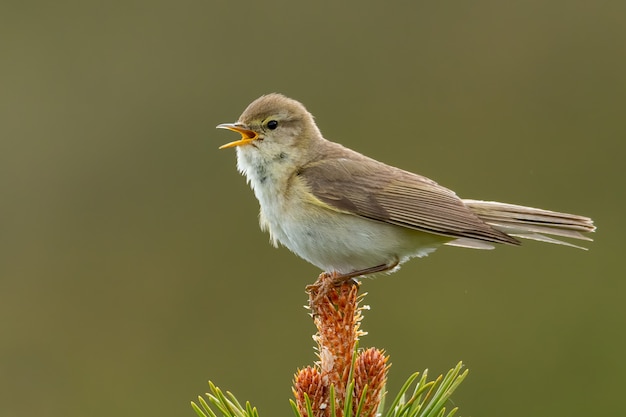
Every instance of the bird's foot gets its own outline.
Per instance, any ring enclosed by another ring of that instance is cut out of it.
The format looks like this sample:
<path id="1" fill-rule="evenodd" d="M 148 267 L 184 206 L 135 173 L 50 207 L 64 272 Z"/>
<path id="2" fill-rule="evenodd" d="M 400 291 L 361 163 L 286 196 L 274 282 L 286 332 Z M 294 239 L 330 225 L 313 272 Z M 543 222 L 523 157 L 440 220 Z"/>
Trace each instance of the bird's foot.
<path id="1" fill-rule="evenodd" d="M 350 281 L 355 285 L 361 285 L 356 278 L 361 276 L 388 271 L 393 269 L 398 266 L 400 260 L 396 258 L 394 261 L 388 264 L 383 264 L 372 267 L 343 274 L 335 271 L 331 272 L 324 272 L 319 275 L 315 283 L 306 287 L 306 290 L 309 295 L 309 306 L 313 314 L 316 314 L 316 307 L 323 298 L 327 296 L 329 292 Z"/>
<path id="2" fill-rule="evenodd" d="M 323 272 L 318 278 L 315 283 L 307 286 L 306 291 L 309 296 L 309 308 L 313 316 L 317 315 L 321 304 L 325 302 L 332 302 L 332 297 L 331 293 L 334 291 L 339 291 L 339 287 L 346 285 L 360 285 L 359 281 L 354 277 L 336 272 Z"/>

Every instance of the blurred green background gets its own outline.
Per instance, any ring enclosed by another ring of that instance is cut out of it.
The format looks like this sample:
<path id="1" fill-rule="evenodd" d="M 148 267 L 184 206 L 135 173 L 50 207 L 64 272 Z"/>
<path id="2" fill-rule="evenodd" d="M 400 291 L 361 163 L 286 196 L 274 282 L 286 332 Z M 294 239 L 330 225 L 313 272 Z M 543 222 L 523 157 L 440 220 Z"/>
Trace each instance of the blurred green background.
<path id="1" fill-rule="evenodd" d="M 361 345 L 384 348 L 392 356 L 389 389 L 394 393 L 411 372 L 428 368 L 434 376 L 464 360 L 471 374 L 453 399 L 463 416 L 618 415 L 625 384 L 626 271 L 623 260 L 626 117 L 626 3 L 622 1 L 316 2 L 215 1 L 3 2 L 0 8 L 0 316 L 0 416 L 193 416 L 189 402 L 207 390 L 208 379 L 259 407 L 262 416 L 289 415 L 290 384 L 296 368 L 313 362 L 313 326 L 304 308 L 304 288 L 320 272 L 283 249 L 273 249 L 257 224 L 258 203 L 236 170 L 233 150 L 217 151 L 218 145 L 237 138 L 232 132 L 214 130 L 216 124 L 235 121 L 247 104 L 263 93 L 279 91 L 306 103 L 326 137 L 388 163 L 429 176 L 466 198 L 491 199 L 593 216 L 599 229 L 588 252 L 531 242 L 520 248 L 503 247 L 487 252 L 444 247 L 430 257 L 407 264 L 398 273 L 365 281 L 367 312 Z"/>

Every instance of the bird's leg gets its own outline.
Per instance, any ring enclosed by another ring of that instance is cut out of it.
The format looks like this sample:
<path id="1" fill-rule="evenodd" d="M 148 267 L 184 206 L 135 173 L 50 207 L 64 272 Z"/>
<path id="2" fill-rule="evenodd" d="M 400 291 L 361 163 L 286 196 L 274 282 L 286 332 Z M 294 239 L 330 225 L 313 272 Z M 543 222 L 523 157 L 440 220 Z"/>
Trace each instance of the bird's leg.
<path id="1" fill-rule="evenodd" d="M 398 266 L 399 262 L 397 257 L 393 262 L 350 272 L 351 273 L 341 274 L 335 271 L 331 272 L 325 272 L 321 273 L 315 283 L 306 287 L 306 290 L 309 295 L 309 305 L 315 315 L 315 310 L 314 306 L 317 305 L 321 298 L 327 295 L 329 291 L 337 287 L 350 280 L 354 281 L 355 286 L 360 283 L 355 278 L 366 275 L 388 271 L 393 269 Z"/>
<path id="2" fill-rule="evenodd" d="M 349 273 L 343 274 L 333 273 L 332 278 L 333 283 L 337 286 L 350 279 L 371 274 L 389 271 L 397 267 L 399 263 L 399 259 L 395 257 L 395 260 L 388 264 L 383 264 L 375 266 L 360 270 L 353 271 Z"/>

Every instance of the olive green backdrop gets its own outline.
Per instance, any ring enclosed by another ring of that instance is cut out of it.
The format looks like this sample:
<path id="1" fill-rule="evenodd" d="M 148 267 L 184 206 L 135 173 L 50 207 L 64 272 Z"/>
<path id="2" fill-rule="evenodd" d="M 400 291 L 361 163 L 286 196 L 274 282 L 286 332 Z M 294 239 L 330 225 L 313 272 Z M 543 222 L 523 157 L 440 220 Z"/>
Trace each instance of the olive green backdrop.
<path id="1" fill-rule="evenodd" d="M 410 373 L 427 368 L 436 375 L 463 359 L 471 374 L 453 399 L 463 416 L 618 415 L 623 414 L 626 290 L 623 235 L 624 230 L 626 123 L 626 4 L 622 1 L 534 1 L 360 2 L 215 1 L 2 2 L 0 19 L 0 416 L 193 416 L 189 402 L 207 390 L 208 379 L 259 407 L 262 416 L 290 415 L 291 378 L 296 369 L 314 361 L 311 320 L 304 309 L 304 288 L 320 272 L 283 249 L 272 249 L 257 224 L 258 203 L 235 168 L 234 152 L 216 147 L 237 137 L 213 126 L 235 120 L 248 103 L 263 93 L 278 91 L 300 100 L 314 113 L 325 136 L 388 163 L 427 175 L 467 198 L 490 199 L 590 215 L 600 227 L 588 252 L 531 242 L 519 247 L 484 252 L 445 247 L 428 258 L 407 263 L 398 273 L 365 281 L 363 289 L 369 293 L 362 345 L 384 348 L 391 356 L 390 390 L 395 392 Z"/>

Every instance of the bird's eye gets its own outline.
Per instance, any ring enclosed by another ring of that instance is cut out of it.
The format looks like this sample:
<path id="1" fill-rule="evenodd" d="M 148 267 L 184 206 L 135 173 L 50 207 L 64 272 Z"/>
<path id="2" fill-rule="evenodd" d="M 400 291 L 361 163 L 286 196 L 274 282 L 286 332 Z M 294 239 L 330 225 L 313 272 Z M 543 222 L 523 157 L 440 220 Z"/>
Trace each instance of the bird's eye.
<path id="1" fill-rule="evenodd" d="M 275 120 L 269 120 L 271 121 L 267 122 L 267 127 L 271 130 L 273 130 L 277 128 L 278 126 L 278 122 Z"/>

